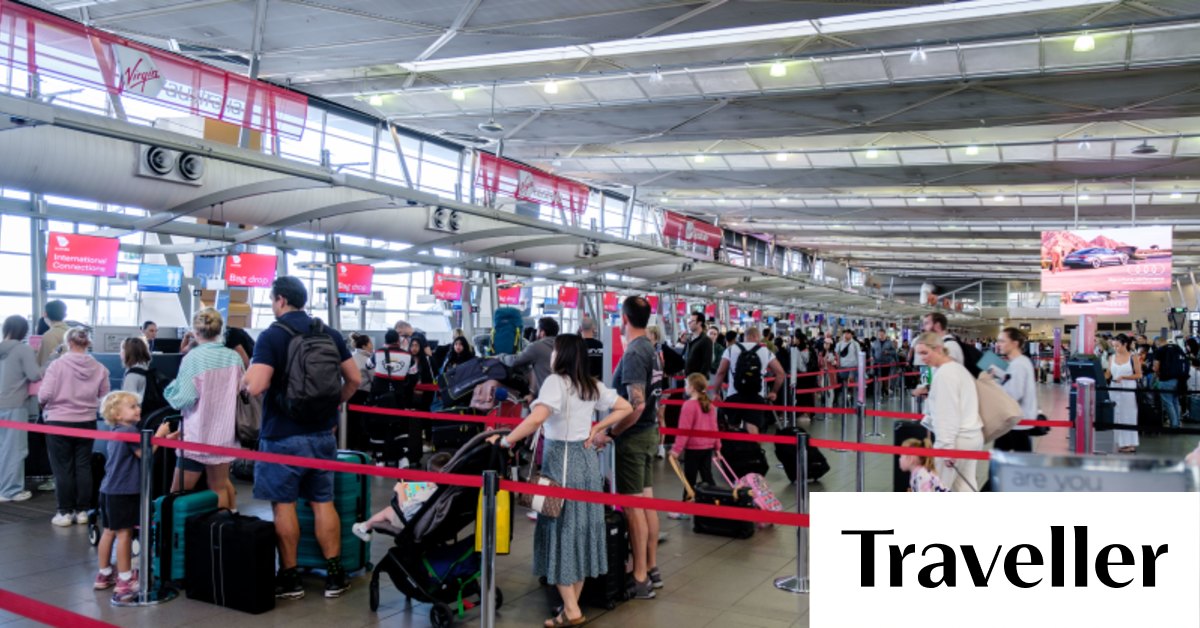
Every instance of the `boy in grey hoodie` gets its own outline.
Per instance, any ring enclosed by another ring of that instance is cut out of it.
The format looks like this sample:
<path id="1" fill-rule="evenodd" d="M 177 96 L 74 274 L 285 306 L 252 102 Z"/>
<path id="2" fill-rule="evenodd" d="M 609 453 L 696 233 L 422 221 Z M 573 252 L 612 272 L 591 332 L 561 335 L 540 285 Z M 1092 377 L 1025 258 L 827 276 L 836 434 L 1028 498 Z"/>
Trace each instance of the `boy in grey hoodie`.
<path id="1" fill-rule="evenodd" d="M 28 422 L 29 383 L 41 380 L 41 373 L 34 350 L 24 341 L 29 329 L 28 323 L 23 317 L 14 315 L 7 318 L 3 325 L 3 339 L 0 343 L 0 420 Z M 28 452 L 26 431 L 13 429 L 0 429 L 0 502 L 25 501 L 33 495 L 24 489 L 24 461 Z"/>

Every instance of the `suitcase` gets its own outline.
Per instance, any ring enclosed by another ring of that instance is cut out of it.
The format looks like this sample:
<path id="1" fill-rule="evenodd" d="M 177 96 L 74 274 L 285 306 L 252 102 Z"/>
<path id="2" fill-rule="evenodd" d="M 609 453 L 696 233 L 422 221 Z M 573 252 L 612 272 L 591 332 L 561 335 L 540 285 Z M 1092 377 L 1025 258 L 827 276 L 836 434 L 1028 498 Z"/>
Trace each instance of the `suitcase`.
<path id="1" fill-rule="evenodd" d="M 757 442 L 743 441 L 723 440 L 721 444 L 721 452 L 735 472 L 737 476 L 741 477 L 749 473 L 755 473 L 765 476 L 770 468 L 770 464 L 762 447 Z M 732 432 L 741 431 L 731 429 Z"/>
<path id="2" fill-rule="evenodd" d="M 1187 400 L 1186 405 L 1188 412 L 1188 418 L 1189 422 L 1200 422 L 1200 393 L 1192 393 L 1186 397 Z"/>
<path id="3" fill-rule="evenodd" d="M 831 469 L 829 462 L 820 450 L 810 444 L 807 448 L 807 477 L 809 481 L 817 481 Z M 790 482 L 794 483 L 798 475 L 796 465 L 796 445 L 776 443 L 774 447 L 774 453 L 781 464 Z M 776 435 L 792 438 L 805 430 L 797 427 L 782 427 L 777 430 Z"/>
<path id="4" fill-rule="evenodd" d="M 1165 416 L 1161 395 L 1153 392 L 1135 392 L 1137 403 L 1137 425 L 1141 434 L 1145 435 L 1158 434 L 1162 433 Z"/>
<path id="5" fill-rule="evenodd" d="M 274 584 L 275 577 L 276 535 L 273 523 L 227 511 L 219 511 L 192 517 L 187 524 L 186 569 L 193 576 L 188 579 L 186 590 L 188 598 L 258 615 L 275 608 Z"/>
<path id="6" fill-rule="evenodd" d="M 718 486 L 713 484 L 701 483 L 694 487 L 696 503 L 747 508 L 756 508 L 749 490 Z M 745 539 L 752 537 L 756 531 L 754 522 L 697 516 L 693 520 L 693 531 L 697 533 Z"/>
<path id="7" fill-rule="evenodd" d="M 627 525 L 624 515 L 606 507 L 605 512 L 606 547 L 608 572 L 600 576 L 585 579 L 580 601 L 589 606 L 611 610 L 628 599 L 630 577 L 626 572 L 626 565 L 629 555 L 629 541 Z"/>
<path id="8" fill-rule="evenodd" d="M 186 580 L 185 560 L 186 550 L 186 523 L 191 518 L 210 514 L 216 511 L 218 506 L 218 497 L 215 492 L 204 490 L 202 491 L 171 493 L 158 498 L 153 502 L 152 522 L 153 554 L 153 574 L 161 583 L 178 583 Z"/>
<path id="9" fill-rule="evenodd" d="M 452 452 L 456 451 L 482 430 L 483 425 L 479 423 L 459 423 L 444 421 L 436 421 L 431 430 L 431 441 L 434 448 L 439 452 Z"/>
<path id="10" fill-rule="evenodd" d="M 355 522 L 367 520 L 370 516 L 369 476 L 347 473 L 335 473 L 334 505 L 341 523 L 341 562 L 344 569 L 351 574 L 369 567 L 370 545 L 353 534 L 352 527 Z M 297 500 L 297 514 L 300 526 L 300 538 L 298 546 L 298 567 L 323 570 L 326 566 L 326 561 L 315 534 L 315 516 L 308 501 L 302 498 Z M 340 450 L 338 454 L 338 461 L 367 465 L 371 464 L 371 456 L 362 452 Z"/>

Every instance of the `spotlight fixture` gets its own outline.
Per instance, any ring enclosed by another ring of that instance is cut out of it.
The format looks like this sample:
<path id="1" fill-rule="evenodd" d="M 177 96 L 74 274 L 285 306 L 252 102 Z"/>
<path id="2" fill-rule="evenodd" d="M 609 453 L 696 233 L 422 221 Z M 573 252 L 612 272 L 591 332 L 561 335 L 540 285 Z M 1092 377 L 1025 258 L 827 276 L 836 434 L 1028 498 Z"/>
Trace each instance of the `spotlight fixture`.
<path id="1" fill-rule="evenodd" d="M 923 195 L 917 197 L 916 201 L 919 203 L 923 203 L 927 201 L 927 197 Z"/>
<path id="2" fill-rule="evenodd" d="M 703 154 L 696 154 L 693 159 L 695 163 L 703 163 L 706 161 L 707 157 Z"/>
<path id="3" fill-rule="evenodd" d="M 1005 196 L 1001 194 L 998 194 L 993 197 L 994 201 L 998 202 L 1002 202 L 1006 200 Z"/>
<path id="4" fill-rule="evenodd" d="M 1170 198 L 1173 199 L 1182 199 L 1182 195 L 1177 189 L 1170 194 Z"/>
<path id="5" fill-rule="evenodd" d="M 1092 147 L 1090 140 L 1090 135 L 1084 135 L 1078 144 L 1077 148 L 1081 151 L 1090 151 Z"/>
<path id="6" fill-rule="evenodd" d="M 1076 38 L 1073 45 L 1073 50 L 1076 52 L 1089 52 L 1095 50 L 1095 42 L 1094 37 L 1089 34 L 1085 33 Z"/>
<path id="7" fill-rule="evenodd" d="M 770 65 L 769 73 L 771 77 L 780 78 L 786 76 L 787 72 L 787 65 L 782 61 L 777 61 Z"/>
<path id="8" fill-rule="evenodd" d="M 869 148 L 864 155 L 868 159 L 877 159 L 879 155 L 878 149 L 874 148 Z"/>
<path id="9" fill-rule="evenodd" d="M 543 89 L 544 93 L 553 95 L 559 92 L 558 82 L 551 80 L 544 83 Z"/>
<path id="10" fill-rule="evenodd" d="M 1078 196 L 1078 200 L 1083 201 L 1091 200 L 1090 199 L 1090 195 L 1086 193 L 1083 193 Z"/>
<path id="11" fill-rule="evenodd" d="M 979 153 L 979 148 L 976 144 L 972 144 L 965 147 L 964 151 L 967 156 L 977 156 Z"/>
<path id="12" fill-rule="evenodd" d="M 909 58 L 910 64 L 917 65 L 923 65 L 927 63 L 927 54 L 923 47 L 919 47 L 911 53 Z"/>
<path id="13" fill-rule="evenodd" d="M 1145 141 L 1131 149 L 1131 154 L 1142 155 L 1149 155 L 1158 153 L 1159 149 Z"/>
<path id="14" fill-rule="evenodd" d="M 649 81 L 653 83 L 659 83 L 663 82 L 664 78 L 658 66 L 655 66 L 653 72 L 649 76 Z"/>
<path id="15" fill-rule="evenodd" d="M 662 196 L 660 200 L 661 203 L 669 203 L 670 201 L 669 197 L 665 196 Z"/>
<path id="16" fill-rule="evenodd" d="M 376 94 L 370 96 L 368 100 L 369 104 L 374 107 L 378 107 L 383 105 L 383 99 L 381 95 Z"/>
<path id="17" fill-rule="evenodd" d="M 466 93 L 464 89 L 460 88 L 456 88 L 451 91 L 451 99 L 455 101 L 464 101 L 466 97 Z"/>
<path id="18" fill-rule="evenodd" d="M 776 161 L 779 162 L 786 162 L 788 159 L 788 155 L 787 153 L 783 153 L 782 152 L 776 154 Z"/>

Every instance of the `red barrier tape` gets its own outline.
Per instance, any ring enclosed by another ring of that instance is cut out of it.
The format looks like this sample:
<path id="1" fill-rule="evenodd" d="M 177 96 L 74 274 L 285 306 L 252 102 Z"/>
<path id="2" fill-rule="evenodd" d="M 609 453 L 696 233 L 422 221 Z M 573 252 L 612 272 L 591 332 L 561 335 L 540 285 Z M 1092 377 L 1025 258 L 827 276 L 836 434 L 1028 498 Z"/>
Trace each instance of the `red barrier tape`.
<path id="1" fill-rule="evenodd" d="M 8 591 L 0 590 L 0 608 L 37 622 L 58 628 L 118 628 L 113 624 L 107 623 L 63 609 Z"/>
<path id="2" fill-rule="evenodd" d="M 874 453 L 904 455 L 914 455 L 944 458 L 984 460 L 990 459 L 990 453 L 986 451 L 975 451 L 928 448 L 906 447 L 891 445 L 883 445 L 819 439 L 810 439 L 809 444 L 814 447 L 842 450 L 859 451 Z"/>
<path id="3" fill-rule="evenodd" d="M 737 403 L 718 401 L 714 401 L 713 405 L 718 408 L 742 409 L 766 411 L 811 413 L 816 414 L 855 414 L 856 410 L 845 408 L 835 408 L 817 407 L 772 405 Z M 660 400 L 661 405 L 676 406 L 682 406 L 685 402 L 684 400 Z"/>
<path id="4" fill-rule="evenodd" d="M 522 419 L 510 417 L 476 415 L 462 415 L 411 410 L 404 410 L 371 406 L 355 405 L 349 405 L 347 409 L 353 412 L 407 418 L 425 419 L 505 425 L 517 425 L 521 423 Z"/>

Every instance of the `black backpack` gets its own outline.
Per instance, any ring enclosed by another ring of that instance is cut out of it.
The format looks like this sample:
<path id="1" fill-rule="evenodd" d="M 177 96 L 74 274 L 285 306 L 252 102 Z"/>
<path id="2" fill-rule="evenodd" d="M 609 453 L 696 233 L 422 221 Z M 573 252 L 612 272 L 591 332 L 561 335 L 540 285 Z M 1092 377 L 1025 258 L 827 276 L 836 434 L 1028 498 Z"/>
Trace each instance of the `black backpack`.
<path id="1" fill-rule="evenodd" d="M 764 345 L 755 344 L 752 349 L 747 350 L 742 344 L 737 345 L 742 349 L 737 358 L 734 368 L 734 385 L 739 394 L 748 394 L 761 395 L 763 380 L 763 369 L 762 362 L 756 351 Z"/>
<path id="2" fill-rule="evenodd" d="M 1161 380 L 1175 380 L 1188 377 L 1190 366 L 1187 357 L 1181 348 L 1172 342 L 1164 346 L 1158 372 L 1158 378 Z"/>
<path id="3" fill-rule="evenodd" d="M 154 413 L 170 406 L 165 398 L 164 389 L 169 382 L 164 381 L 164 377 L 154 368 L 131 367 L 126 372 L 142 376 L 146 382 L 141 402 L 141 417 L 148 417 Z"/>
<path id="4" fill-rule="evenodd" d="M 951 336 L 954 341 L 958 343 L 962 351 L 964 360 L 963 366 L 968 370 L 973 378 L 978 378 L 982 371 L 978 365 L 983 357 L 982 352 L 972 344 L 965 342 L 957 336 Z"/>
<path id="5" fill-rule="evenodd" d="M 286 361 L 280 381 L 284 383 L 283 391 L 276 396 L 276 406 L 285 416 L 299 424 L 315 424 L 323 422 L 337 413 L 341 400 L 342 379 L 341 366 L 342 360 L 337 345 L 320 319 L 313 318 L 307 331 L 302 334 L 277 321 L 271 325 L 283 330 L 292 338 L 288 345 Z"/>

